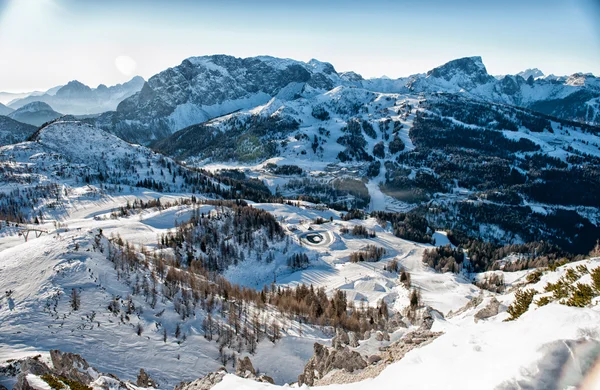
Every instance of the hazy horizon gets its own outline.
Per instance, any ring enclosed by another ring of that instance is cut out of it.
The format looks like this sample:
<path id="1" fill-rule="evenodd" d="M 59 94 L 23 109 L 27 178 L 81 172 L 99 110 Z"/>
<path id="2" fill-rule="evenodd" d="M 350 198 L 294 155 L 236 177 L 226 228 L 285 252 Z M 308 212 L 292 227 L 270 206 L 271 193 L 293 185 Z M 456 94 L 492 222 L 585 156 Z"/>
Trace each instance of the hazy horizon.
<path id="1" fill-rule="evenodd" d="M 333 1 L 323 4 L 310 0 L 300 5 L 264 0 L 248 4 L 240 1 L 198 2 L 179 0 L 170 2 L 130 0 L 122 1 L 85 2 L 72 0 L 0 0 L 0 48 L 3 54 L 0 58 L 0 92 L 43 91 L 75 79 L 94 88 L 100 84 L 111 85 L 126 82 L 137 74 L 145 79 L 192 56 L 226 54 L 241 57 L 264 55 L 307 61 L 313 58 L 333 64 L 337 71 L 354 71 L 366 78 L 386 76 L 396 78 L 424 72 L 453 59 L 470 56 L 481 56 L 491 75 L 514 74 L 529 68 L 538 68 L 546 74 L 569 75 L 578 72 L 600 74 L 600 7 L 594 0 L 520 2 L 514 1 L 481 4 L 463 0 L 450 4 L 438 0 L 393 2 L 385 0 L 372 1 L 367 5 L 357 1 Z"/>

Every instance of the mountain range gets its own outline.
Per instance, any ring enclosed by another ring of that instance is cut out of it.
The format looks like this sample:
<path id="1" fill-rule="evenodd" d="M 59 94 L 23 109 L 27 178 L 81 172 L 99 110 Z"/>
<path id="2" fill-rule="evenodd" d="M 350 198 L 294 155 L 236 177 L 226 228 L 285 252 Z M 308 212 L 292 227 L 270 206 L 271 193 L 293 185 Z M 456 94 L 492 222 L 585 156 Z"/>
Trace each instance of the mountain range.
<path id="1" fill-rule="evenodd" d="M 579 121 L 592 124 L 599 123 L 600 79 L 588 74 L 575 74 L 568 77 L 549 78 L 539 77 L 506 76 L 499 80 L 488 74 L 481 57 L 470 57 L 454 60 L 424 73 L 394 80 L 386 78 L 366 80 L 354 72 L 338 73 L 331 64 L 312 60 L 306 63 L 299 61 L 269 57 L 258 57 L 242 59 L 223 55 L 187 58 L 180 65 L 166 70 L 150 78 L 140 91 L 122 101 L 115 111 L 101 115 L 97 122 L 99 126 L 131 141 L 145 143 L 162 138 L 184 127 L 202 122 L 241 109 L 246 109 L 264 104 L 272 98 L 291 100 L 301 96 L 307 98 L 341 86 L 359 88 L 374 92 L 413 94 L 445 92 L 450 93 L 459 93 L 474 99 L 525 107 L 564 119 Z"/>
<path id="2" fill-rule="evenodd" d="M 594 75 L 546 76 L 536 69 L 501 77 L 489 75 L 480 57 L 460 58 L 420 74 L 398 79 L 365 79 L 355 72 L 339 72 L 329 63 L 266 57 L 239 58 L 219 55 L 189 58 L 147 80 L 136 78 L 124 89 L 92 89 L 76 81 L 10 105 L 0 119 L 0 325 L 0 389 L 30 390 L 69 389 L 266 389 L 321 386 L 325 389 L 399 388 L 515 389 L 578 388 L 600 376 L 600 199 L 600 129 L 598 118 L 599 82 Z M 86 115 L 76 113 L 109 106 L 108 111 Z"/>
<path id="3" fill-rule="evenodd" d="M 54 109 L 67 114 L 78 115 L 84 115 L 97 114 L 115 109 L 120 101 L 139 91 L 144 83 L 144 79 L 138 76 L 125 83 L 107 87 L 106 85 L 101 84 L 96 88 L 92 88 L 76 80 L 71 81 L 63 86 L 58 86 L 49 90 L 44 93 L 36 93 L 10 101 L 7 106 L 13 109 L 18 109 L 33 102 L 43 102 L 49 105 Z"/>

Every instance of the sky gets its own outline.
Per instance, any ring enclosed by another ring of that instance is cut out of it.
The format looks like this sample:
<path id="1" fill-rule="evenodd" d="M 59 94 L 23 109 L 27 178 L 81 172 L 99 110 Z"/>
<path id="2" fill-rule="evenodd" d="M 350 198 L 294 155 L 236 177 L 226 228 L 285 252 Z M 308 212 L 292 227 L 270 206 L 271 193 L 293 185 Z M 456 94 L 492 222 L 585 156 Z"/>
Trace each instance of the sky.
<path id="1" fill-rule="evenodd" d="M 487 0 L 481 1 L 459 0 L 304 0 L 300 1 L 268 0 L 0 0 L 0 91 L 19 92 L 48 89 L 75 79 L 93 87 L 125 82 L 137 74 L 147 78 L 192 56 L 215 54 L 228 54 L 240 57 L 269 55 L 307 61 L 313 58 L 332 63 L 338 72 L 352 70 L 367 78 L 385 76 L 395 78 L 423 72 L 456 58 L 481 55 L 490 75 L 513 74 L 528 68 L 538 67 L 546 74 L 562 75 L 589 71 L 600 76 L 600 0 Z"/>

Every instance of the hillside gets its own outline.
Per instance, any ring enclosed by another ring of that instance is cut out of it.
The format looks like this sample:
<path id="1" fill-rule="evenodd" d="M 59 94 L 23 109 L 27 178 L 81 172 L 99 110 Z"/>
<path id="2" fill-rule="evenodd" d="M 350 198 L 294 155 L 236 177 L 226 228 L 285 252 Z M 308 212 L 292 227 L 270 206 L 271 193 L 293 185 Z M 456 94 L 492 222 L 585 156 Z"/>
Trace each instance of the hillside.
<path id="1" fill-rule="evenodd" d="M 8 117 L 17 121 L 35 126 L 40 126 L 45 123 L 58 118 L 63 115 L 55 111 L 47 104 L 36 100 L 17 109 L 8 114 Z"/>
<path id="2" fill-rule="evenodd" d="M 376 93 L 354 87 L 339 87 L 327 92 L 289 101 L 273 98 L 267 104 L 231 114 L 189 127 L 153 144 L 155 149 L 191 164 L 217 170 L 240 167 L 249 175 L 266 181 L 275 194 L 308 196 L 340 209 L 365 208 L 371 211 L 413 211 L 425 216 L 433 228 L 458 230 L 469 236 L 502 244 L 545 240 L 576 253 L 588 253 L 600 233 L 596 225 L 600 205 L 589 189 L 599 188 L 598 160 L 600 153 L 599 128 L 543 115 L 530 110 L 507 105 L 487 103 L 454 94 L 429 94 L 420 96 Z"/>
<path id="3" fill-rule="evenodd" d="M 25 140 L 29 137 L 38 129 L 34 126 L 16 121 L 6 116 L 0 115 L 0 146 L 26 141 Z"/>
<path id="4" fill-rule="evenodd" d="M 12 112 L 14 110 L 0 103 L 0 114 L 1 116 L 5 116 Z"/>

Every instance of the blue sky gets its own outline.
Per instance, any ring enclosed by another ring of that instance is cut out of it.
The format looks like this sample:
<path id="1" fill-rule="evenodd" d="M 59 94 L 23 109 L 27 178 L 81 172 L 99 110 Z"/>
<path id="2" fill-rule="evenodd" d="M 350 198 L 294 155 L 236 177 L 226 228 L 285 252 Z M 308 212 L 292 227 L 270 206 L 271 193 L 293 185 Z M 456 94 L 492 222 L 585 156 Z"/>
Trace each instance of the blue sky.
<path id="1" fill-rule="evenodd" d="M 528 67 L 538 67 L 546 73 L 569 74 L 579 71 L 600 75 L 600 0 L 441 1 L 437 0 L 409 1 L 372 0 L 368 1 L 315 0 L 293 1 L 258 0 L 252 1 L 222 0 L 218 1 L 164 0 L 0 0 L 0 91 L 42 90 L 76 79 L 92 86 L 122 82 L 137 74 L 146 78 L 191 56 L 221 53 L 243 57 L 264 54 L 306 60 L 314 58 L 332 63 L 338 71 L 353 70 L 367 77 L 381 76 L 398 77 L 425 71 L 452 59 L 480 54 L 491 74 L 515 73 Z"/>

